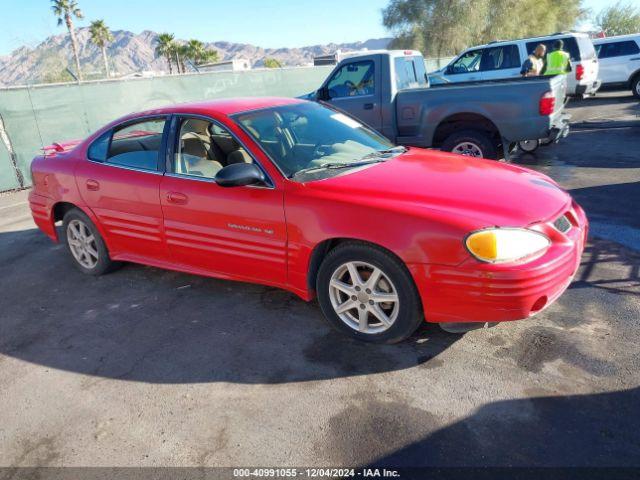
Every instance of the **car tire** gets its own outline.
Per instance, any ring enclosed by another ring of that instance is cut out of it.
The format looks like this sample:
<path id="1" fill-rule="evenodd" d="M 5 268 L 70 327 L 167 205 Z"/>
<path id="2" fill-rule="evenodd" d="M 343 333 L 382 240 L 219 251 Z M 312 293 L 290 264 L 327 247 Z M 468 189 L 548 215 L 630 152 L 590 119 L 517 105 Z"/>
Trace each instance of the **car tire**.
<path id="1" fill-rule="evenodd" d="M 423 321 L 423 312 L 420 298 L 412 277 L 404 264 L 391 253 L 382 248 L 361 242 L 348 242 L 338 246 L 327 254 L 320 267 L 316 281 L 316 289 L 320 306 L 325 317 L 334 328 L 356 339 L 368 342 L 389 344 L 399 342 L 411 336 Z M 353 267 L 359 278 L 353 282 Z"/>
<path id="2" fill-rule="evenodd" d="M 497 146 L 488 135 L 484 131 L 468 129 L 470 130 L 463 130 L 450 134 L 444 141 L 441 146 L 441 150 L 464 155 L 498 160 L 498 150 Z"/>
<path id="3" fill-rule="evenodd" d="M 88 216 L 78 208 L 73 208 L 64 215 L 63 222 L 63 238 L 75 267 L 83 273 L 90 275 L 97 276 L 107 273 L 117 267 L 120 264 L 112 261 L 105 244 L 98 230 Z"/>
<path id="4" fill-rule="evenodd" d="M 518 142 L 518 146 L 521 150 L 525 152 L 530 153 L 534 152 L 538 148 L 541 143 L 539 140 L 525 140 Z"/>
<path id="5" fill-rule="evenodd" d="M 631 89 L 633 94 L 636 98 L 640 99 L 640 74 L 637 74 L 631 81 Z"/>

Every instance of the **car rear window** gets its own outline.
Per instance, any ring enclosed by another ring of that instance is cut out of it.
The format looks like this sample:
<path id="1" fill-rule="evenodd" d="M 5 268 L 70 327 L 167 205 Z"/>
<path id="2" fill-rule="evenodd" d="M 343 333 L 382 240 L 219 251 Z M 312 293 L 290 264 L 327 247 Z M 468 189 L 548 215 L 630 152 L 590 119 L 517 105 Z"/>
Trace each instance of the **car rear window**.
<path id="1" fill-rule="evenodd" d="M 394 59 L 397 88 L 400 90 L 409 88 L 424 87 L 428 86 L 426 75 L 426 71 L 422 57 L 414 56 L 409 57 L 398 57 Z"/>
<path id="2" fill-rule="evenodd" d="M 527 42 L 526 46 L 528 55 L 529 54 L 533 53 L 538 44 L 542 44 L 546 46 L 548 52 L 552 51 L 554 43 L 559 39 L 564 42 L 563 50 L 568 52 L 572 61 L 577 61 L 593 59 L 596 55 L 593 44 L 589 38 L 585 37 L 571 37 L 554 38 L 542 41 Z"/>

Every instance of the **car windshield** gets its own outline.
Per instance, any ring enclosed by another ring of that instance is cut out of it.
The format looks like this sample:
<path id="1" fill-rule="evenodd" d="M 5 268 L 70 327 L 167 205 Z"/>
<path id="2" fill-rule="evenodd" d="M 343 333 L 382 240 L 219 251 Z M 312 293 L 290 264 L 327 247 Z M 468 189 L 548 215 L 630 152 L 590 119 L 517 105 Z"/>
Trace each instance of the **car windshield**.
<path id="1" fill-rule="evenodd" d="M 303 103 L 268 108 L 235 115 L 234 120 L 238 122 L 243 129 L 256 140 L 285 176 L 297 181 L 306 181 L 328 177 L 350 169 L 383 161 L 404 151 L 404 147 L 395 147 L 386 139 L 352 118 L 344 114 L 316 103 L 307 102 Z"/>

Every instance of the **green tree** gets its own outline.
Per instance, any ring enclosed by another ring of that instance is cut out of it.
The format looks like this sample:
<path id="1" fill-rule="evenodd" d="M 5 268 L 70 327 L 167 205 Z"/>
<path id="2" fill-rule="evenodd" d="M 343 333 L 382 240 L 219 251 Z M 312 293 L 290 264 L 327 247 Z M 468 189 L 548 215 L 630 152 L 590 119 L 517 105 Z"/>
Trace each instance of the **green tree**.
<path id="1" fill-rule="evenodd" d="M 169 33 L 162 33 L 157 36 L 156 43 L 155 53 L 156 57 L 164 57 L 169 67 L 169 73 L 172 74 L 174 69 L 172 68 L 173 62 L 173 51 L 175 43 L 174 40 L 174 35 Z"/>
<path id="2" fill-rule="evenodd" d="M 113 41 L 114 37 L 105 23 L 104 20 L 98 20 L 91 22 L 90 28 L 91 42 L 101 49 L 105 69 L 106 77 L 110 78 L 110 72 L 108 62 L 106 49 L 107 45 Z"/>
<path id="3" fill-rule="evenodd" d="M 265 58 L 263 62 L 265 68 L 282 68 L 283 64 L 278 60 L 274 58 Z"/>
<path id="4" fill-rule="evenodd" d="M 197 65 L 205 63 L 212 63 L 217 61 L 218 57 L 217 51 L 211 49 L 207 49 L 204 43 L 198 40 L 192 39 L 187 42 L 184 49 L 183 56 L 185 57 Z"/>
<path id="5" fill-rule="evenodd" d="M 615 4 L 605 8 L 599 12 L 595 19 L 595 23 L 606 35 L 611 36 L 629 34 L 640 32 L 640 8 L 630 3 L 620 1 Z"/>
<path id="6" fill-rule="evenodd" d="M 78 49 L 78 45 L 73 22 L 73 17 L 81 20 L 84 16 L 77 3 L 76 0 L 51 0 L 51 8 L 58 21 L 58 26 L 65 24 L 69 32 L 73 53 L 75 60 L 77 76 L 79 80 L 82 80 L 82 74 L 80 64 Z"/>
<path id="7" fill-rule="evenodd" d="M 441 57 L 455 54 L 472 45 L 485 43 L 495 40 L 550 34 L 555 32 L 572 28 L 578 19 L 583 18 L 586 12 L 581 6 L 581 0 L 391 0 L 389 4 L 383 11 L 383 25 L 394 33 L 393 47 L 398 48 L 413 48 L 421 50 L 425 55 Z"/>

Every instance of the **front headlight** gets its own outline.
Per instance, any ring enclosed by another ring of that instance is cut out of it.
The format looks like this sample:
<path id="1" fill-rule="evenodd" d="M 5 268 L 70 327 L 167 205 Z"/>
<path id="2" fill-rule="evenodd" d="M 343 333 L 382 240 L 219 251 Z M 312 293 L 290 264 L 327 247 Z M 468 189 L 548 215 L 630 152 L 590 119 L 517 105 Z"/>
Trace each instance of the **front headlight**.
<path id="1" fill-rule="evenodd" d="M 477 259 L 484 262 L 497 263 L 502 263 L 515 261 L 539 255 L 549 247 L 551 241 L 541 233 L 526 229 L 514 228 L 491 228 L 474 232 L 466 237 L 465 244 L 470 253 Z"/>

